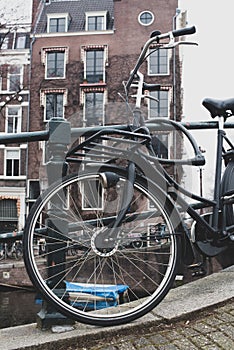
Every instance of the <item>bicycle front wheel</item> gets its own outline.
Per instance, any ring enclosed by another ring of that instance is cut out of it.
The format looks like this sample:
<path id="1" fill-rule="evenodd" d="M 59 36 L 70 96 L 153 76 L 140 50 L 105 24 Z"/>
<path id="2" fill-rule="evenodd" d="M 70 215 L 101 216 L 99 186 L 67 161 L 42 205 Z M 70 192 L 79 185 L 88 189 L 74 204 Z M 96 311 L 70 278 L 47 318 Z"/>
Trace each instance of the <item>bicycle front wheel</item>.
<path id="1" fill-rule="evenodd" d="M 45 192 L 36 202 L 29 215 L 24 232 L 24 258 L 28 273 L 33 283 L 47 301 L 51 303 L 62 313 L 80 322 L 102 326 L 116 325 L 126 323 L 144 315 L 156 306 L 165 296 L 171 287 L 175 277 L 178 257 L 180 253 L 180 242 L 175 229 L 178 225 L 170 215 L 173 210 L 162 191 L 155 186 L 151 187 L 150 191 L 145 181 L 139 177 L 134 184 L 134 194 L 123 221 L 115 230 L 110 230 L 123 205 L 124 188 L 127 180 L 124 171 L 116 170 L 112 174 L 115 181 L 111 181 L 108 185 L 103 181 L 103 173 L 93 172 L 69 176 L 56 184 Z M 45 249 L 39 254 L 38 243 L 44 242 Z M 72 249 L 75 255 L 67 254 Z"/>

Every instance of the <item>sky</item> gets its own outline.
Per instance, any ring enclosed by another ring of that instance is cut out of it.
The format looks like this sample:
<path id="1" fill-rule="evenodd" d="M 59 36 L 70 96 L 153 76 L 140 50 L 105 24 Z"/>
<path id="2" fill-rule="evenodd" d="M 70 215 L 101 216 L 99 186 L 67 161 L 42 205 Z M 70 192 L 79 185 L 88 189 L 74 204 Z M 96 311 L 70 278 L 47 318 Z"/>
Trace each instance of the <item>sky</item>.
<path id="1" fill-rule="evenodd" d="M 185 121 L 194 121 L 211 120 L 209 113 L 202 105 L 202 100 L 206 97 L 210 97 L 219 99 L 234 98 L 234 57 L 233 43 L 234 29 L 234 23 L 233 19 L 234 13 L 234 0 L 179 0 L 179 9 L 187 9 L 187 14 L 188 26 L 195 25 L 197 29 L 196 35 L 187 36 L 187 39 L 197 42 L 198 46 L 183 47 L 184 55 L 184 78 L 183 82 L 184 86 L 184 113 Z M 198 140 L 198 144 L 206 151 L 205 155 L 207 163 L 203 170 L 204 192 L 207 196 L 211 191 L 211 184 L 214 174 L 215 146 L 215 131 L 200 130 L 193 133 L 193 136 Z M 193 186 L 198 185 L 199 179 L 199 173 L 196 169 L 193 173 Z M 228 131 L 228 134 L 233 141 L 234 138 L 234 131 Z M 229 120 L 234 122 L 234 116 Z"/>

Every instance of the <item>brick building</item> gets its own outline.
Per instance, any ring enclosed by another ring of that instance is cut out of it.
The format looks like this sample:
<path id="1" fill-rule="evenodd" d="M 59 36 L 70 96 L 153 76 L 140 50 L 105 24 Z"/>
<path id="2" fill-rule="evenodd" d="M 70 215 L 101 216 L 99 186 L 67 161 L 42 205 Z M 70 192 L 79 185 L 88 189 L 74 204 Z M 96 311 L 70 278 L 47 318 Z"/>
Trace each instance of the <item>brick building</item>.
<path id="1" fill-rule="evenodd" d="M 30 43 L 31 21 L 31 8 L 25 9 L 23 15 L 19 5 L 15 4 L 14 8 L 9 8 L 7 2 L 1 3 L 0 32 L 0 133 L 8 133 L 12 134 L 26 131 L 29 115 L 29 83 L 30 61 Z M 0 232 L 7 232 L 16 229 L 22 229 L 24 225 L 25 215 L 25 204 L 27 181 L 26 163 L 27 161 L 27 144 L 11 144 L 9 145 L 0 145 Z M 26 8 L 29 1 L 26 0 L 25 4 Z"/>
<path id="2" fill-rule="evenodd" d="M 53 117 L 60 117 L 70 121 L 73 127 L 99 125 L 126 122 L 126 107 L 118 93 L 123 93 L 122 81 L 128 79 L 129 73 L 133 67 L 142 47 L 152 31 L 156 29 L 165 32 L 180 26 L 181 16 L 177 10 L 179 0 L 133 0 L 68 0 L 33 0 L 32 13 L 30 85 L 30 103 L 29 116 L 24 128 L 30 131 L 44 130 L 49 119 Z M 156 82 L 161 84 L 161 91 L 153 92 L 159 103 L 152 101 L 145 104 L 144 108 L 148 118 L 152 117 L 181 118 L 180 69 L 180 61 L 177 53 L 170 50 L 161 50 L 153 54 L 141 68 L 147 82 Z M 21 173 L 10 174 L 8 184 L 17 177 L 17 183 L 28 188 L 24 195 L 28 203 L 26 214 L 37 196 L 40 188 L 44 186 L 44 166 L 47 160 L 47 150 L 44 142 L 34 142 L 27 147 L 18 145 L 21 160 L 27 162 L 21 166 Z M 3 146 L 0 152 L 5 158 L 0 167 L 0 175 L 8 170 L 1 169 L 8 159 L 7 148 Z M 22 91 L 20 104 L 26 103 L 26 96 Z M 16 163 L 17 157 L 12 153 L 12 162 Z M 173 89 L 176 80 L 177 90 Z M 1 132 L 7 127 L 2 125 Z M 29 76 L 25 69 L 25 77 Z"/>

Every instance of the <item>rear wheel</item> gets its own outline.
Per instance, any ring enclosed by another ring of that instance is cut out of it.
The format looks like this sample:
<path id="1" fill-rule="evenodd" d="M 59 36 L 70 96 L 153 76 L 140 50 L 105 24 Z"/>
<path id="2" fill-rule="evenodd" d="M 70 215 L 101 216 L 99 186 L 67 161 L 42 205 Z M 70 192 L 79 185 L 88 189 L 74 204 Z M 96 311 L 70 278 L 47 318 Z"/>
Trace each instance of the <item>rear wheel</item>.
<path id="1" fill-rule="evenodd" d="M 157 305 L 165 296 L 174 281 L 180 246 L 178 237 L 175 230 L 178 224 L 172 215 L 173 207 L 160 189 L 153 185 L 149 189 L 146 183 L 141 178 L 137 178 L 134 185 L 134 195 L 125 218 L 118 228 L 113 231 L 111 227 L 121 208 L 124 191 L 124 186 L 127 180 L 124 171 L 119 171 L 117 180 L 108 186 L 103 184 L 103 177 L 101 173 L 91 172 L 67 177 L 46 191 L 36 202 L 30 213 L 26 224 L 24 236 L 24 253 L 25 263 L 30 277 L 35 287 L 39 289 L 45 299 L 51 303 L 61 312 L 81 322 L 95 325 L 108 326 L 126 323 L 144 315 Z M 38 255 L 38 242 L 45 241 L 45 250 L 42 254 Z M 67 253 L 70 248 L 77 253 L 73 256 Z M 157 239 L 150 239 L 153 234 Z M 161 230 L 162 224 L 165 229 Z"/>
<path id="2" fill-rule="evenodd" d="M 225 223 L 227 226 L 228 231 L 229 227 L 233 234 L 234 234 L 233 228 L 230 227 L 234 225 L 234 206 L 233 202 L 234 192 L 234 160 L 233 160 L 228 163 L 224 173 L 222 181 L 221 190 L 222 196 L 227 197 L 226 202 L 226 204 L 224 204 L 223 211 L 224 217 L 226 222 Z M 230 201 L 230 204 L 227 203 Z"/>

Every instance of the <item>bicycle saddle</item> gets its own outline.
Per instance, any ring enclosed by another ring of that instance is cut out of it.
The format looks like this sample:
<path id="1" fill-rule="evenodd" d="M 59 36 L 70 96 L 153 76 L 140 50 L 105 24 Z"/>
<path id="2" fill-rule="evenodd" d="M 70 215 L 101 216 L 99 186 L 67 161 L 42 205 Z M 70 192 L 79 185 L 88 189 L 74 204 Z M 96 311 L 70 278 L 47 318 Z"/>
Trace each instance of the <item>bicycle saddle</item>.
<path id="1" fill-rule="evenodd" d="M 232 98 L 224 100 L 219 100 L 211 98 L 205 98 L 202 103 L 202 104 L 210 113 L 212 118 L 214 118 L 217 116 L 223 116 L 225 119 L 230 116 L 234 114 L 234 98 Z"/>

